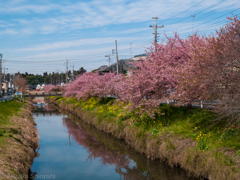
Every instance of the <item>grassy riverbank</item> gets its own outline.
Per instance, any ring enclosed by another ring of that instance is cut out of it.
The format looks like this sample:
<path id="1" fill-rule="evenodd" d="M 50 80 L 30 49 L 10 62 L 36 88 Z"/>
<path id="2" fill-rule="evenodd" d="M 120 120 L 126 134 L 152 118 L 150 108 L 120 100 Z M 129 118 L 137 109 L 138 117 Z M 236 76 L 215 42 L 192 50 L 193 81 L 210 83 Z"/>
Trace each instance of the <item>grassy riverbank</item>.
<path id="1" fill-rule="evenodd" d="M 126 179 L 133 180 L 133 179 L 140 180 L 146 179 L 147 176 L 149 180 L 150 179 L 161 180 L 163 179 L 188 180 L 199 180 L 196 178 L 191 178 L 187 177 L 187 173 L 179 168 L 173 168 L 169 167 L 163 163 L 159 163 L 158 160 L 151 161 L 153 160 L 147 158 L 141 154 L 136 152 L 133 148 L 129 147 L 123 140 L 119 140 L 106 133 L 99 131 L 93 126 L 89 125 L 81 120 L 81 119 L 64 110 L 60 109 L 61 113 L 68 116 L 70 118 L 64 118 L 64 123 L 67 128 L 70 135 L 73 138 L 80 144 L 86 148 L 90 154 L 88 159 L 94 159 L 99 158 L 102 163 L 116 166 L 116 171 L 122 179 Z M 135 166 L 130 166 L 130 162 L 129 159 L 131 159 L 135 162 Z M 82 137 L 80 141 L 79 139 L 80 135 Z"/>
<path id="2" fill-rule="evenodd" d="M 0 103 L 0 165 L 1 163 L 0 170 L 0 175 L 1 179 L 28 179 L 28 170 L 30 169 L 33 159 L 35 156 L 35 150 L 38 146 L 38 140 L 37 131 L 34 126 L 36 125 L 32 118 L 32 112 L 33 108 L 32 103 L 28 101 L 24 103 L 19 101 L 15 99 L 11 101 Z"/>
<path id="3" fill-rule="evenodd" d="M 75 98 L 50 97 L 50 101 L 54 102 L 64 109 L 69 111 L 77 116 L 82 117 L 84 121 L 97 127 L 98 129 L 111 134 L 118 138 L 123 139 L 138 151 L 145 154 L 150 158 L 154 159 L 158 158 L 172 166 L 176 166 L 185 169 L 192 175 L 202 177 L 207 177 L 210 179 L 240 179 L 240 141 L 238 125 L 229 127 L 226 120 L 215 122 L 216 114 L 210 111 L 202 109 L 193 109 L 190 111 L 185 107 L 175 107 L 168 105 L 161 105 L 159 111 L 161 113 L 157 114 L 154 120 L 146 115 L 139 115 L 133 112 L 129 112 L 127 107 L 128 105 L 110 98 L 99 100 L 92 98 L 87 101 L 79 101 Z"/>

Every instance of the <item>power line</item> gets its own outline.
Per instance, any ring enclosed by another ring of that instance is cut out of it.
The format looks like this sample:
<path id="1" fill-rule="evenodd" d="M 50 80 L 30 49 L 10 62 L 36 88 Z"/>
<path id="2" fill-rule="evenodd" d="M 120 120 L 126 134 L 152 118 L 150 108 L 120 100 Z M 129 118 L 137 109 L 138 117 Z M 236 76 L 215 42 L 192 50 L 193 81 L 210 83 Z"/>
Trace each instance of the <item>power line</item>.
<path id="1" fill-rule="evenodd" d="M 236 9 L 233 11 L 227 13 L 223 15 L 219 16 L 216 18 L 210 20 L 202 23 L 203 24 L 205 24 L 213 21 L 223 17 L 226 17 L 226 15 L 230 14 L 240 9 L 239 7 L 238 9 Z M 187 30 L 189 30 L 189 28 L 184 28 L 186 29 L 182 29 L 182 31 Z M 223 21 L 225 21 L 226 23 L 227 19 L 224 20 L 220 20 Z M 215 24 L 210 25 L 213 26 L 215 26 Z M 209 27 L 209 25 L 204 26 L 207 27 Z M 185 26 L 180 26 L 180 28 L 183 27 Z M 200 30 L 202 29 L 197 29 Z M 168 31 L 170 31 L 169 29 Z"/>
<path id="2" fill-rule="evenodd" d="M 174 9 L 177 7 L 178 7 L 182 4 L 188 0 L 185 0 L 183 1 L 172 8 L 169 9 L 163 13 L 158 16 L 161 16 Z"/>
<path id="3" fill-rule="evenodd" d="M 216 10 L 219 10 L 217 11 L 224 9 L 226 9 L 230 6 L 237 3 L 238 2 L 240 1 L 236 0 L 235 2 L 232 2 L 228 4 L 222 4 L 219 8 L 215 9 L 215 11 L 204 14 L 201 16 L 197 16 L 196 20 L 203 19 L 203 17 L 208 17 L 209 19 L 209 16 L 216 13 Z M 222 1 L 218 3 L 213 6 L 214 8 L 214 6 L 219 4 L 223 2 L 224 1 Z M 198 14 L 197 12 L 196 16 Z M 211 6 L 210 8 L 212 8 Z"/>
<path id="4" fill-rule="evenodd" d="M 6 59 L 2 60 L 7 63 L 9 62 L 18 63 L 37 63 L 35 64 L 40 63 L 54 63 L 59 62 L 63 61 L 61 62 L 67 61 L 63 59 L 54 60 L 42 61 L 43 60 L 35 61 L 24 61 L 20 60 Z M 103 56 L 103 53 L 99 54 L 95 54 L 94 56 L 94 54 L 90 56 L 86 56 L 81 58 L 72 58 L 70 59 L 69 57 L 69 60 L 73 61 L 84 60 L 95 58 L 98 58 Z M 151 38 L 150 40 L 148 40 L 143 43 L 137 45 L 132 47 L 133 50 L 135 48 L 143 45 L 147 43 L 146 42 L 150 42 Z M 127 49 L 121 49 L 117 51 L 120 51 L 126 50 L 128 49 L 129 51 L 129 48 L 125 48 Z"/>
<path id="5" fill-rule="evenodd" d="M 196 6 L 204 1 L 205 0 L 203 0 L 198 3 L 185 10 L 181 12 L 176 15 L 174 15 L 174 16 L 163 21 L 162 22 L 168 21 L 169 20 L 187 11 Z M 222 0 L 222 1 L 215 4 L 197 13 L 195 13 L 195 16 L 214 7 L 220 4 L 225 1 L 227 0 Z M 183 21 L 190 18 L 191 17 L 186 17 L 188 18 L 185 18 L 179 21 L 173 23 L 175 24 Z M 233 3 L 226 4 L 229 6 L 236 3 L 237 2 L 239 1 L 236 1 Z M 226 8 L 226 5 L 223 5 L 219 8 L 215 9 L 218 10 L 222 7 L 225 8 Z M 133 33 L 132 34 L 124 35 L 126 36 L 131 35 L 135 34 L 134 35 L 138 33 Z M 141 32 L 137 32 L 139 33 L 143 32 L 142 30 Z M 179 3 L 181 4 L 184 2 Z M 165 14 L 167 12 L 166 10 Z M 196 21 L 198 20 L 197 18 L 196 20 Z M 162 15 L 165 13 L 161 14 Z M 202 15 L 204 16 L 206 15 Z M 200 18 L 201 17 L 202 17 L 201 15 Z M 198 19 L 199 17 L 197 17 Z M 147 31 L 146 29 L 145 31 Z"/>
<path id="6" fill-rule="evenodd" d="M 189 8 L 183 11 L 176 15 L 174 15 L 174 16 L 163 21 L 161 22 L 164 22 L 173 18 L 183 13 L 196 6 L 202 2 L 206 0 L 203 0 L 201 1 L 193 6 L 192 6 Z M 180 5 L 184 2 L 186 1 L 182 1 L 182 2 L 172 8 L 171 8 L 158 16 L 161 16 L 165 14 L 169 11 L 177 7 L 179 7 L 179 5 Z M 145 30 L 144 30 L 140 32 L 123 35 L 125 36 L 134 35 L 140 33 L 144 31 L 144 32 L 149 30 L 147 29 Z"/>
<path id="7" fill-rule="evenodd" d="M 3 62 L 12 63 L 31 63 L 37 65 L 35 66 L 40 66 L 37 64 L 43 63 L 48 64 L 60 62 L 62 62 L 66 61 L 62 59 L 60 60 L 59 60 L 39 61 L 32 61 L 6 60 L 4 58 Z M 99 58 L 106 54 L 107 53 L 103 53 L 99 54 L 94 54 L 90 56 L 86 56 L 81 58 L 73 59 L 69 59 L 72 61 L 76 61 L 80 62 L 84 61 L 84 63 L 90 63 L 86 61 L 86 60 Z M 163 22 L 167 21 L 185 12 L 199 4 L 203 2 L 205 0 L 202 0 L 202 1 L 181 12 L 176 15 L 165 20 Z M 220 25 L 222 21 L 222 20 L 212 24 L 210 25 L 212 26 L 206 25 L 204 26 L 199 29 L 200 30 L 205 30 L 215 26 L 219 24 Z M 226 0 L 224 0 L 211 6 L 195 14 L 195 15 L 199 14 L 203 12 L 220 4 Z M 222 17 L 227 15 L 225 14 L 221 16 L 203 23 L 199 25 L 204 25 L 204 23 L 207 23 L 212 22 Z M 144 44 L 142 44 L 138 45 L 130 48 L 133 49 L 141 49 L 137 47 L 139 47 Z M 128 49 L 129 51 L 129 48 L 125 49 L 120 49 L 117 51 L 123 51 Z M 240 9 L 240 8 L 235 10 L 230 12 L 230 13 L 235 12 Z M 157 38 L 156 39 L 157 31 L 155 34 L 155 43 Z M 186 18 L 180 21 L 182 21 L 186 19 L 189 19 L 189 17 Z M 196 20 L 200 18 L 196 16 Z M 183 34 L 189 34 L 189 32 L 187 32 Z M 218 9 L 222 8 L 222 6 L 220 6 Z M 193 32 L 194 30 L 194 23 L 193 25 Z M 185 28 L 185 29 L 182 30 L 190 30 Z M 235 3 L 231 3 L 229 6 L 233 4 Z M 97 62 L 101 62 L 103 61 L 99 61 Z M 235 4 L 237 2 L 236 0 Z M 211 14 L 213 14 L 212 11 Z M 204 17 L 203 16 L 199 16 L 202 17 Z M 146 43 L 149 44 L 149 43 L 150 42 Z M 229 14 L 228 12 L 227 14 Z M 203 15 L 205 16 L 207 15 Z M 180 22 L 179 20 L 178 22 Z M 130 54 L 131 56 L 131 53 Z"/>
<path id="8" fill-rule="evenodd" d="M 171 17 L 163 21 L 162 22 L 162 23 L 176 17 L 181 14 L 189 10 L 198 5 L 204 1 L 206 0 L 203 0 L 201 1 L 187 9 L 179 13 L 178 14 Z"/>
<path id="9" fill-rule="evenodd" d="M 213 7 L 218 5 L 223 2 L 227 0 L 223 0 L 223 1 L 217 3 L 201 11 L 197 13 L 195 13 L 195 16 Z M 183 21 L 190 18 L 189 16 L 179 21 L 178 21 L 167 25 L 175 24 Z"/>

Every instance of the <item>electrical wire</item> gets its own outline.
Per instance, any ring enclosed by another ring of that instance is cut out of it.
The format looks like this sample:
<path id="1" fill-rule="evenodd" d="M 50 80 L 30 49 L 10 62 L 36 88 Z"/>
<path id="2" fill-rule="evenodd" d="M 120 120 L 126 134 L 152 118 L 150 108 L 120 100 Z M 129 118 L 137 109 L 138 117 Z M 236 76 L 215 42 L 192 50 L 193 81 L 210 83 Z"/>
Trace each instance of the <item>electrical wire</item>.
<path id="1" fill-rule="evenodd" d="M 25 61 L 17 60 L 7 59 L 3 59 L 3 62 L 8 63 L 8 62 L 17 63 L 30 63 L 37 64 L 42 63 L 46 64 L 47 63 L 52 63 L 61 62 L 59 61 L 63 62 L 67 60 L 63 59 L 65 60 L 61 59 L 57 60 L 41 61 L 43 60 L 39 61 Z M 81 60 L 79 61 L 83 60 L 82 61 L 90 59 L 101 58 L 108 53 L 101 53 L 101 55 L 96 54 L 91 56 L 84 57 L 78 58 L 69 58 L 68 60 L 74 61 L 78 61 Z M 146 40 L 145 42 L 132 47 L 131 49 L 134 49 L 141 46 L 146 45 L 146 42 L 148 42 L 149 43 L 151 39 L 147 41 Z M 128 49 L 129 51 L 129 48 L 125 48 L 127 49 L 119 49 L 118 51 L 126 50 Z"/>
<path id="2" fill-rule="evenodd" d="M 221 16 L 214 19 L 215 20 L 216 19 L 223 17 L 224 17 L 230 13 L 232 13 L 239 9 L 239 8 L 235 10 L 227 13 L 223 15 L 221 15 Z M 184 25 L 181 26 L 177 28 L 180 28 L 186 26 Z M 210 20 L 211 21 L 207 21 L 209 22 L 214 21 L 212 20 Z M 208 22 L 203 22 L 206 23 Z M 207 18 L 209 19 L 209 17 Z M 170 31 L 169 29 L 168 31 Z M 200 19 L 199 18 L 199 20 L 200 20 Z"/>
<path id="3" fill-rule="evenodd" d="M 3 62 L 7 63 L 18 63 L 22 64 L 27 63 L 32 63 L 38 66 L 43 67 L 38 64 L 44 63 L 45 64 L 50 64 L 55 63 L 64 62 L 67 60 L 65 59 L 52 60 L 40 61 L 29 61 L 19 60 L 3 59 Z M 90 56 L 87 56 L 75 59 L 69 59 L 70 61 L 74 61 L 81 63 L 81 62 L 88 63 L 101 62 L 104 60 L 92 61 L 87 61 L 90 60 L 102 58 L 105 55 L 110 53 L 102 53 L 100 54 L 94 54 Z M 206 30 L 210 30 L 218 25 L 220 25 L 224 22 L 226 22 L 226 20 L 220 20 L 210 25 L 212 26 L 206 25 L 204 26 L 197 30 Z M 161 22 L 166 22 L 193 8 L 201 3 L 206 0 L 203 0 L 185 10 Z M 202 23 L 197 26 L 202 25 L 203 25 L 207 23 L 212 22 L 221 18 L 222 17 L 234 12 L 235 12 L 240 9 L 240 8 L 239 8 L 235 10 L 227 13 L 218 17 Z M 130 48 L 133 50 L 137 50 L 142 49 L 144 45 L 149 45 L 150 41 L 151 40 L 149 40 L 145 42 L 132 47 Z M 227 0 L 222 0 L 222 1 L 215 4 L 195 14 L 196 15 L 206 11 L 222 3 Z M 205 14 L 202 16 L 198 17 L 198 20 L 202 19 L 208 15 L 208 16 L 217 13 L 215 12 L 212 12 Z M 129 50 L 129 48 L 124 48 L 126 49 L 120 49 L 117 51 L 122 52 Z M 227 7 L 223 5 L 214 10 L 219 10 L 224 6 L 225 8 Z M 188 17 L 176 22 L 181 22 L 189 18 L 190 17 Z M 239 1 L 236 1 L 233 3 L 228 4 L 229 7 Z M 183 33 L 183 35 L 186 34 L 190 35 L 188 34 L 191 32 L 185 32 L 187 33 Z M 185 28 L 180 31 L 187 30 L 191 30 Z M 25 66 L 30 66 L 30 64 L 25 64 Z M 181 4 L 186 1 L 184 1 L 179 4 L 176 7 Z M 118 55 L 121 56 L 129 56 L 127 55 Z M 83 44 L 79 46 L 83 46 L 85 44 Z M 35 67 L 33 64 L 31 67 Z M 14 65 L 8 65 L 11 66 L 16 66 Z M 132 34 L 136 34 L 138 33 L 134 33 Z M 174 9 L 175 7 L 171 8 Z M 103 41 L 98 41 L 101 42 Z"/>
<path id="4" fill-rule="evenodd" d="M 203 24 L 207 24 L 208 23 L 216 20 L 223 17 L 227 17 L 225 16 L 239 10 L 240 8 L 239 8 L 237 9 L 236 9 L 233 11 L 227 13 L 223 15 L 219 16 L 216 18 L 210 20 L 202 23 Z M 221 22 L 225 22 L 228 20 L 226 19 L 224 20 L 222 20 L 216 23 L 211 24 L 211 27 L 215 27 L 214 26 L 222 24 Z M 204 27 L 208 28 L 206 27 L 209 27 L 209 25 L 207 25 L 201 28 L 201 29 L 197 29 L 199 30 L 203 29 Z M 188 28 L 184 28 L 186 29 L 181 29 L 181 31 L 184 31 L 190 29 Z M 179 28 L 183 27 L 185 26 L 182 26 Z"/>
<path id="5" fill-rule="evenodd" d="M 196 6 L 205 1 L 206 0 L 203 0 L 201 1 L 187 9 L 179 13 L 178 14 L 171 17 L 163 21 L 162 22 L 162 23 L 171 19 L 178 16 L 183 13 L 191 9 Z"/>
<path id="6" fill-rule="evenodd" d="M 222 1 L 215 4 L 199 12 L 194 14 L 195 16 L 203 12 L 205 12 L 205 11 L 210 9 L 211 8 L 216 6 L 225 1 L 227 0 L 222 0 Z M 179 21 L 169 24 L 166 25 L 170 25 L 182 22 L 183 21 L 190 18 L 190 17 L 191 16 L 187 17 Z"/>

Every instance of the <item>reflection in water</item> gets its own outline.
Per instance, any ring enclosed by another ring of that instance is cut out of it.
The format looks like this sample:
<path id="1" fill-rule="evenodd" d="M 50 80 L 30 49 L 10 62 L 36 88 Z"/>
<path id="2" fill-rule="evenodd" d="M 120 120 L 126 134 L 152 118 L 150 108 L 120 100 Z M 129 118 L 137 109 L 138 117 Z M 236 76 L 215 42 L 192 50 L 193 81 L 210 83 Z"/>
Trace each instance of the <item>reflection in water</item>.
<path id="1" fill-rule="evenodd" d="M 37 117 L 39 114 L 40 114 L 44 116 L 47 115 L 45 116 L 49 115 L 52 116 L 52 115 L 56 116 L 60 116 L 62 115 L 59 111 L 55 109 L 53 105 L 52 105 L 44 104 L 46 105 L 36 106 L 36 108 L 35 113 Z"/>
<path id="2" fill-rule="evenodd" d="M 185 180 L 196 179 L 187 177 L 186 172 L 180 169 L 176 168 L 171 168 L 162 163 L 157 160 L 152 161 L 146 158 L 146 156 L 136 152 L 126 144 L 123 140 L 119 140 L 113 137 L 102 132 L 97 131 L 94 127 L 84 124 L 82 121 L 68 113 L 68 115 L 72 119 L 64 117 L 63 119 L 64 125 L 68 128 L 68 132 L 78 144 L 88 149 L 89 154 L 88 159 L 93 160 L 91 159 L 101 158 L 102 164 L 114 164 L 116 167 L 114 171 L 120 175 L 120 179 L 143 180 L 147 179 L 152 180 L 152 179 L 171 180 Z"/>
<path id="3" fill-rule="evenodd" d="M 75 123 L 69 118 L 64 117 L 63 120 L 63 124 L 68 128 L 68 132 L 78 144 L 88 149 L 89 157 L 88 155 L 88 160 L 93 160 L 97 158 L 100 158 L 101 163 L 105 165 L 107 164 L 114 165 L 118 167 L 124 167 L 129 166 L 130 162 L 127 156 L 126 155 L 122 155 L 116 150 L 111 149 L 101 142 L 95 137 L 91 135 L 83 128 Z"/>
<path id="4" fill-rule="evenodd" d="M 35 97 L 32 101 L 35 106 L 41 106 L 45 105 L 44 97 Z"/>
<path id="5" fill-rule="evenodd" d="M 32 168 L 32 175 L 36 175 L 36 180 L 45 177 L 54 176 L 54 179 L 67 180 L 90 180 L 94 179 L 101 180 L 115 180 L 113 179 L 121 180 L 125 179 L 132 180 L 151 180 L 155 179 L 168 180 L 189 180 L 195 179 L 187 177 L 186 172 L 177 168 L 171 168 L 156 160 L 154 161 L 147 159 L 145 155 L 138 153 L 126 144 L 123 140 L 119 140 L 105 133 L 99 131 L 95 128 L 82 122 L 80 119 L 75 117 L 69 113 L 65 113 L 68 115 L 63 115 L 53 107 L 46 105 L 47 106 L 37 108 L 34 114 L 34 116 L 40 136 L 40 148 L 39 150 L 40 156 L 35 159 Z"/>

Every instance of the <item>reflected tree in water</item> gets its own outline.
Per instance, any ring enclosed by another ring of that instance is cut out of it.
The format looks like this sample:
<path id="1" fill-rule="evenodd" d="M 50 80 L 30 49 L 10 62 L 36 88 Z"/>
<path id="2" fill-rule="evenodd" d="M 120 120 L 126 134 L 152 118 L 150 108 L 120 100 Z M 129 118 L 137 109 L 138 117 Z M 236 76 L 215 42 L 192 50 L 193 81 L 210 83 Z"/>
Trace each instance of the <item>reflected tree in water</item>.
<path id="1" fill-rule="evenodd" d="M 71 119 L 64 117 L 63 120 L 63 125 L 67 127 L 68 131 L 68 132 L 77 143 L 82 146 L 88 150 L 89 155 L 87 159 L 91 161 L 97 158 L 100 158 L 101 163 L 105 165 L 107 164 L 114 165 L 118 167 L 125 167 L 129 166 L 130 162 L 127 156 L 128 155 L 121 154 L 115 149 L 111 149 L 101 142 L 95 137 L 89 134 L 85 129 L 78 125 L 74 123 Z"/>
<path id="2" fill-rule="evenodd" d="M 91 126 L 77 120 L 78 124 L 75 123 L 75 117 L 68 113 L 68 114 L 72 119 L 65 117 L 63 119 L 63 124 L 68 130 L 69 135 L 80 145 L 87 149 L 89 154 L 87 159 L 91 161 L 97 158 L 100 158 L 101 163 L 105 165 L 107 164 L 116 166 L 115 171 L 120 175 L 120 179 L 137 180 L 151 180 L 155 179 L 164 180 L 196 180 L 195 178 L 191 178 L 187 177 L 186 172 L 178 168 L 171 168 L 167 166 L 163 163 L 160 163 L 159 160 L 152 161 L 148 159 L 143 155 L 135 151 L 127 145 L 124 141 L 116 139 L 107 134 L 104 133 L 97 130 Z M 131 163 L 131 158 L 134 163 Z"/>

